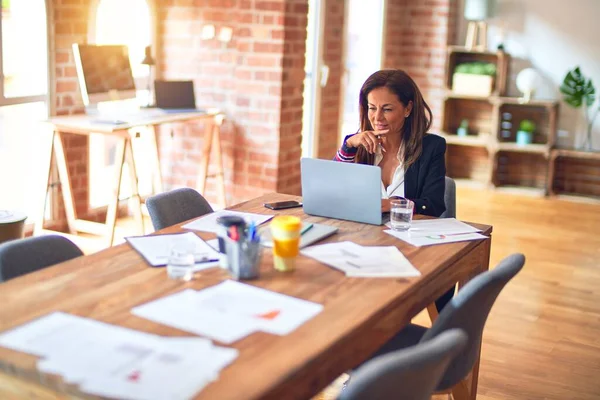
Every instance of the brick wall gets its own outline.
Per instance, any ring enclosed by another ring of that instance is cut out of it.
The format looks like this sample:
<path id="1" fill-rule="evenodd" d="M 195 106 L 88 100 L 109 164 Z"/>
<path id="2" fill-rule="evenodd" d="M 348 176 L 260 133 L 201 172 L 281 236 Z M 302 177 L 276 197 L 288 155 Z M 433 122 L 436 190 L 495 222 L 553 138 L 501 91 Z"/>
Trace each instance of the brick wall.
<path id="1" fill-rule="evenodd" d="M 307 0 L 270 1 L 250 0 L 227 1 L 204 1 L 201 6 L 185 1 L 175 1 L 159 6 L 159 39 L 162 50 L 159 74 L 168 79 L 185 78 L 195 80 L 197 103 L 219 107 L 227 114 L 228 120 L 222 130 L 222 135 L 228 202 L 234 203 L 271 191 L 299 193 L 299 166 L 301 135 L 302 97 L 307 14 Z M 186 124 L 174 128 L 172 132 L 161 132 L 160 141 L 163 174 L 167 187 L 190 185 L 195 181 L 203 137 L 201 125 Z M 223 27 L 233 28 L 233 38 L 228 44 L 215 39 L 203 40 L 199 36 L 205 25 L 214 25 L 218 36 Z M 210 201 L 215 199 L 214 186 L 211 182 L 205 192 Z"/>
<path id="2" fill-rule="evenodd" d="M 343 56 L 345 4 L 345 0 L 327 0 L 325 4 L 323 48 L 324 46 L 323 57 L 324 62 L 329 68 L 329 78 L 326 86 L 322 88 L 321 97 L 319 133 L 317 158 L 332 159 L 339 145 L 339 136 L 341 112 L 340 104 L 341 100 L 342 81 L 344 74 Z"/>
<path id="3" fill-rule="evenodd" d="M 386 48 L 385 68 L 397 68 L 404 69 L 416 82 L 419 86 L 425 99 L 431 107 L 434 117 L 433 124 L 431 130 L 435 132 L 440 130 L 442 118 L 446 51 L 447 44 L 455 42 L 456 30 L 456 18 L 457 0 L 389 0 L 387 6 L 387 29 L 385 38 Z"/>

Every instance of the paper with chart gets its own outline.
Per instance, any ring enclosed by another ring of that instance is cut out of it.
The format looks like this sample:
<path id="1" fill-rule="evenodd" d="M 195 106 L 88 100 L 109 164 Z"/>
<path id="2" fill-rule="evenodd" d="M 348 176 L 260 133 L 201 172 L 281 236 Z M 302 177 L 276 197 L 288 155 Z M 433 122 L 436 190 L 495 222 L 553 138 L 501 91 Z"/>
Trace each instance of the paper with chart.
<path id="1" fill-rule="evenodd" d="M 332 243 L 308 247 L 300 251 L 304 255 L 316 259 L 316 260 L 340 270 L 350 277 L 410 277 L 419 276 L 420 272 L 413 266 L 395 246 L 362 246 L 352 242 L 346 241 L 344 242 Z"/>
<path id="2" fill-rule="evenodd" d="M 197 337 L 162 337 L 59 312 L 55 312 L 0 334 L 0 346 L 40 356 L 36 367 L 42 372 L 61 375 L 65 382 L 78 385 L 81 390 L 91 394 L 116 398 L 139 399 L 178 399 L 191 398 L 207 384 L 217 379 L 220 371 L 236 359 L 238 350 L 214 346 L 210 340 Z M 165 385 L 164 381 L 177 382 L 177 385 Z"/>
<path id="3" fill-rule="evenodd" d="M 464 241 L 473 240 L 486 239 L 487 237 L 479 233 L 481 230 L 472 226 L 452 218 L 445 218 L 441 219 L 437 219 L 417 220 L 412 222 L 411 227 L 408 231 L 403 231 L 385 230 L 384 232 L 400 239 L 414 246 L 422 246 Z"/>
<path id="4" fill-rule="evenodd" d="M 217 285 L 198 291 L 188 289 L 132 309 L 134 314 L 157 322 L 191 332 L 207 336 L 224 343 L 229 344 L 257 331 L 262 331 L 279 335 L 288 334 L 323 310 L 322 305 L 234 281 L 228 280 Z"/>
<path id="5" fill-rule="evenodd" d="M 195 270 L 210 268 L 218 265 L 219 252 L 213 248 L 210 244 L 202 239 L 192 232 L 185 233 L 127 237 L 126 240 L 151 266 L 161 266 L 166 265 L 172 247 L 181 243 L 187 244 L 194 253 L 196 263 Z"/>
<path id="6" fill-rule="evenodd" d="M 182 226 L 182 228 L 201 231 L 217 233 L 218 229 L 217 218 L 224 216 L 237 216 L 245 219 L 248 225 L 252 220 L 257 226 L 260 225 L 274 217 L 274 215 L 268 215 L 251 213 L 228 210 L 221 210 L 206 215 L 187 224 Z"/>

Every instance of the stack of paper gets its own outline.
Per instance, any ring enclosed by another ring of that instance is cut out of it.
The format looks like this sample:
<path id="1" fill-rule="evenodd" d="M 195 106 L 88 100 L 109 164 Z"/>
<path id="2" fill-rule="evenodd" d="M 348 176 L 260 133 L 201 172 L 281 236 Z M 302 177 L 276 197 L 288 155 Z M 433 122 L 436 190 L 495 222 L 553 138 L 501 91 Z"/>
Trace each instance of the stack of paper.
<path id="1" fill-rule="evenodd" d="M 479 233 L 480 230 L 453 218 L 446 218 L 442 219 L 433 219 L 412 221 L 411 228 L 407 231 L 402 231 L 386 230 L 385 232 L 410 244 L 417 247 L 422 246 L 464 241 L 473 240 L 486 239 L 487 237 Z"/>
<path id="2" fill-rule="evenodd" d="M 59 312 L 55 312 L 0 335 L 0 345 L 5 347 L 39 356 L 38 369 L 43 372 L 61 375 L 67 383 L 79 385 L 80 390 L 91 394 L 115 398 L 132 399 L 187 399 L 192 397 L 205 386 L 218 378 L 219 372 L 238 356 L 237 350 L 214 346 L 209 340 L 201 338 L 163 337 L 149 334 Z"/>
<path id="3" fill-rule="evenodd" d="M 200 291 L 188 289 L 132 309 L 132 314 L 160 323 L 190 332 L 210 337 L 221 342 L 229 344 L 257 331 L 262 331 L 280 335 L 288 334 L 322 311 L 322 305 L 288 296 L 234 281 L 227 280 L 219 284 Z"/>
<path id="4" fill-rule="evenodd" d="M 187 224 L 182 226 L 182 228 L 201 231 L 217 233 L 218 229 L 217 219 L 222 216 L 237 216 L 243 218 L 247 224 L 254 222 L 257 226 L 260 225 L 274 217 L 274 215 L 267 215 L 227 210 L 221 210 L 206 215 Z"/>
<path id="5" fill-rule="evenodd" d="M 412 265 L 396 247 L 392 246 L 362 246 L 352 242 L 347 241 L 343 242 L 333 243 L 309 247 L 300 252 L 304 255 L 313 258 L 323 263 L 345 272 L 346 276 L 353 277 L 410 277 L 419 276 L 420 272 Z"/>
<path id="6" fill-rule="evenodd" d="M 219 253 L 209 242 L 205 241 L 192 232 L 186 232 L 188 233 L 156 235 L 131 237 L 127 237 L 126 240 L 151 266 L 163 266 L 167 264 L 168 258 L 172 247 L 180 243 L 187 244 L 194 253 L 196 263 L 193 269 L 196 271 L 213 267 L 219 265 Z"/>

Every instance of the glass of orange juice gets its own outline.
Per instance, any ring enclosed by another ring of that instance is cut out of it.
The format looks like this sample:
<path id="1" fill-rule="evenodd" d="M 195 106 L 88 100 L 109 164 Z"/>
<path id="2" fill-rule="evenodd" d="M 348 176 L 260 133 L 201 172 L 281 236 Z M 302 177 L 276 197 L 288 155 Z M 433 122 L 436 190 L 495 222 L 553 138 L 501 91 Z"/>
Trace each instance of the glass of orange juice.
<path id="1" fill-rule="evenodd" d="M 274 265 L 275 269 L 285 272 L 293 271 L 295 269 L 296 259 L 299 253 L 300 234 L 302 223 L 300 217 L 280 215 L 273 218 L 270 225 L 273 243 L 273 249 Z"/>

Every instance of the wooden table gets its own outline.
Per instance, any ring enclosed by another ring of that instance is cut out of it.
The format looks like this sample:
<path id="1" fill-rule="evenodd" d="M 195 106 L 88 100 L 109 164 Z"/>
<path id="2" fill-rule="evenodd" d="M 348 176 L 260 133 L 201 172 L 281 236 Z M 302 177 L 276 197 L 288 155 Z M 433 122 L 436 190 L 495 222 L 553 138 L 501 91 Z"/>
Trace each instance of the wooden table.
<path id="1" fill-rule="evenodd" d="M 220 378 L 198 394 L 197 399 L 259 399 L 310 398 L 344 372 L 363 361 L 455 282 L 463 282 L 488 269 L 491 239 L 415 248 L 383 232 L 384 227 L 304 215 L 301 208 L 273 212 L 261 206 L 264 202 L 299 199 L 295 196 L 271 194 L 237 205 L 233 209 L 266 214 L 277 213 L 298 215 L 309 221 L 339 226 L 339 232 L 323 242 L 333 242 L 351 240 L 362 245 L 396 245 L 422 273 L 421 277 L 402 279 L 373 279 L 347 278 L 339 271 L 306 257 L 299 257 L 296 271 L 289 274 L 275 272 L 271 256 L 264 254 L 260 280 L 247 283 L 289 295 L 323 304 L 323 311 L 289 335 L 277 336 L 265 333 L 255 333 L 233 344 L 240 352 L 239 358 L 221 373 Z M 197 273 L 195 280 L 187 283 L 168 279 L 164 269 L 149 268 L 140 255 L 124 244 L 0 284 L 0 304 L 9 305 L 0 309 L 0 332 L 54 311 L 61 311 L 155 334 L 178 336 L 190 334 L 131 315 L 129 310 L 133 307 L 187 288 L 202 289 L 228 278 L 228 273 L 217 268 Z M 35 369 L 35 356 L 0 348 L 0 368 L 17 377 L 23 386 L 32 392 L 36 382 L 54 390 L 82 395 L 73 387 L 64 385 L 58 377 L 41 374 Z M 471 398 L 476 398 L 478 366 L 477 361 L 469 383 Z M 492 227 L 476 224 L 486 236 L 491 234 Z M 161 231 L 165 233 L 181 231 L 178 226 Z M 215 234 L 199 233 L 205 239 L 213 238 Z M 0 377 L 0 387 L 8 385 Z"/>
<path id="2" fill-rule="evenodd" d="M 35 225 L 35 234 L 42 234 L 48 189 L 52 182 L 51 171 L 53 158 L 56 162 L 69 233 L 83 232 L 108 236 L 111 247 L 114 240 L 124 164 L 127 164 L 130 176 L 131 195 L 134 202 L 133 213 L 142 234 L 143 232 L 143 222 L 141 210 L 141 199 L 138 188 L 138 176 L 133 154 L 132 129 L 149 126 L 156 130 L 157 126 L 168 123 L 202 120 L 206 121 L 205 136 L 197 182 L 197 188 L 201 193 L 205 192 L 209 162 L 213 144 L 215 147 L 217 188 L 220 206 L 226 207 L 226 202 L 220 136 L 220 127 L 225 117 L 219 110 L 210 109 L 206 112 L 159 113 L 156 109 L 140 110 L 139 118 L 132 116 L 129 122 L 114 124 L 100 122 L 102 117 L 83 115 L 72 115 L 51 118 L 48 122 L 52 130 L 51 148 L 47 166 L 45 191 L 39 196 L 43 201 L 42 211 Z M 63 133 L 89 135 L 93 133 L 107 135 L 119 138 L 115 156 L 116 167 L 112 195 L 108 205 L 105 223 L 98 223 L 77 218 L 71 186 L 71 181 L 62 140 Z M 153 162 L 151 166 L 153 193 L 162 193 L 162 182 L 158 149 L 156 139 L 156 131 L 151 137 Z"/>

